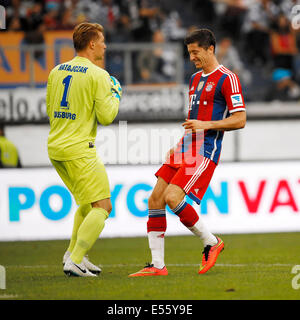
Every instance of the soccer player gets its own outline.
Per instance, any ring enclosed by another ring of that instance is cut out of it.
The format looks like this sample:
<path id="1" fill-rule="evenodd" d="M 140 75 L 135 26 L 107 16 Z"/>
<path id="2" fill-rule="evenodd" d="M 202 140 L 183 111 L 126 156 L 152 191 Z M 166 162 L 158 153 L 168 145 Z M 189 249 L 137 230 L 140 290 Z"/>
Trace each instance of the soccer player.
<path id="1" fill-rule="evenodd" d="M 211 180 L 214 171 L 219 161 L 223 136 L 225 131 L 240 129 L 244 127 L 246 122 L 245 106 L 240 83 L 237 75 L 218 63 L 215 54 L 216 41 L 213 33 L 207 29 L 199 29 L 186 36 L 185 41 L 191 60 L 200 71 L 192 75 L 189 85 L 189 110 L 188 117 L 182 125 L 186 129 L 184 135 L 177 145 L 168 152 L 167 160 L 156 173 L 157 182 L 148 201 L 149 213 L 147 225 L 147 232 L 152 258 L 152 263 L 146 266 L 141 270 L 128 276 L 130 277 L 168 275 L 164 260 L 164 237 L 167 225 L 165 208 L 167 204 L 179 218 L 180 222 L 203 241 L 204 249 L 198 274 L 202 274 L 208 271 L 215 263 L 218 256 L 225 246 L 221 239 L 210 232 L 192 206 L 185 201 L 186 194 L 199 204 Z"/>
<path id="2" fill-rule="evenodd" d="M 109 125 L 116 118 L 122 93 L 121 87 L 118 81 L 99 66 L 104 57 L 106 47 L 103 27 L 95 23 L 81 23 L 74 28 L 73 41 L 77 56 L 70 61 L 57 66 L 51 71 L 48 79 L 46 100 L 47 106 L 47 112 L 50 122 L 50 131 L 48 139 L 48 152 L 50 160 L 61 178 L 74 197 L 76 202 L 79 206 L 75 214 L 72 234 L 69 246 L 63 258 L 64 271 L 67 275 L 82 276 L 95 276 L 101 272 L 100 268 L 90 262 L 86 255 L 96 241 L 104 227 L 105 221 L 112 209 L 108 177 L 104 165 L 96 153 L 95 140 L 97 129 L 97 121 L 104 125 Z"/>

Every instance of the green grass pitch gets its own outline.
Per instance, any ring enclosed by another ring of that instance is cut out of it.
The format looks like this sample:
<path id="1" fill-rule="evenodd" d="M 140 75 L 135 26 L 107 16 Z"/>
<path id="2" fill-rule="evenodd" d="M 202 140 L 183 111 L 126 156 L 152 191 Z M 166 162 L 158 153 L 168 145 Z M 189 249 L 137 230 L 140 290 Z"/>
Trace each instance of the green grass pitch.
<path id="1" fill-rule="evenodd" d="M 167 277 L 154 277 L 128 278 L 128 274 L 135 272 L 144 266 L 144 263 L 150 260 L 150 254 L 147 237 L 129 238 L 99 239 L 89 254 L 91 261 L 102 266 L 102 274 L 96 278 L 70 278 L 64 275 L 62 268 L 62 257 L 68 244 L 68 240 L 52 241 L 0 242 L 0 265 L 4 266 L 6 271 L 6 289 L 0 289 L 0 299 L 21 300 L 51 300 L 72 299 L 90 300 L 228 300 L 300 300 L 300 289 L 293 288 L 292 281 L 296 274 L 291 273 L 293 266 L 300 265 L 300 233 L 272 233 L 266 234 L 221 235 L 225 245 L 225 249 L 219 257 L 216 266 L 204 275 L 198 275 L 197 271 L 201 256 L 202 246 L 199 239 L 193 236 L 165 237 L 165 259 L 169 273 Z"/>

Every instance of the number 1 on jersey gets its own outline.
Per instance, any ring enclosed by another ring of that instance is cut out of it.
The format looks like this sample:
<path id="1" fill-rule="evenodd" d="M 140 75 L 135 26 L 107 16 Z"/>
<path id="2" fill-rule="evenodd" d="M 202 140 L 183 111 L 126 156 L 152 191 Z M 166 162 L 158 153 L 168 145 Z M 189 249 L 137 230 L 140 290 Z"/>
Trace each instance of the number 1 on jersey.
<path id="1" fill-rule="evenodd" d="M 68 109 L 69 109 L 69 102 L 67 101 L 69 92 L 69 89 L 72 81 L 72 77 L 73 76 L 69 75 L 68 76 L 64 78 L 62 82 L 64 86 L 64 90 L 62 99 L 60 104 L 61 106 L 61 108 Z"/>

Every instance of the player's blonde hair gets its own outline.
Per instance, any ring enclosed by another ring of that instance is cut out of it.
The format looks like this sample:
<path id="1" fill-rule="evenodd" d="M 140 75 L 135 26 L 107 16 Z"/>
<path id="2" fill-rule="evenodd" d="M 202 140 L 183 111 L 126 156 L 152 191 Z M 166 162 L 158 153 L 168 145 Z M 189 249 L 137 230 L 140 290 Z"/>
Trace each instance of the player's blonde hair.
<path id="1" fill-rule="evenodd" d="M 100 32 L 104 35 L 104 30 L 103 26 L 97 23 L 92 23 L 84 22 L 79 24 L 74 28 L 73 37 L 73 42 L 76 52 L 79 52 L 85 49 L 88 45 L 91 40 L 95 40 L 99 38 L 99 36 L 98 32 Z"/>

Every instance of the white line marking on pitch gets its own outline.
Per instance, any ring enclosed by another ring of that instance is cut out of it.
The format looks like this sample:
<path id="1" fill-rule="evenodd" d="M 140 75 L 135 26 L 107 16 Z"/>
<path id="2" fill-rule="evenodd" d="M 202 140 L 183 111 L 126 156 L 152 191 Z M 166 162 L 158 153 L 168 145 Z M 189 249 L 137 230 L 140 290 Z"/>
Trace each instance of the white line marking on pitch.
<path id="1" fill-rule="evenodd" d="M 290 267 L 294 265 L 295 264 L 286 264 L 276 263 L 272 264 L 260 263 L 238 264 L 225 264 L 219 263 L 221 264 L 217 264 L 214 266 L 225 267 Z M 6 266 L 6 268 L 14 267 L 15 268 L 33 268 L 31 269 L 47 268 L 58 267 L 58 265 L 24 265 L 26 266 L 20 265 L 9 265 L 11 266 Z M 122 267 L 126 266 L 131 267 L 138 267 L 142 265 L 143 264 L 99 264 L 100 267 Z M 174 267 L 192 267 L 199 266 L 199 264 L 167 264 L 167 266 Z"/>
<path id="2" fill-rule="evenodd" d="M 215 266 L 224 267 L 272 267 L 276 266 L 289 267 L 295 265 L 293 264 L 279 264 L 281 263 L 271 264 L 258 263 L 248 264 L 223 264 L 219 263 L 221 264 L 215 264 Z M 100 264 L 100 266 L 105 267 L 115 267 L 134 266 L 141 266 L 141 264 Z M 166 264 L 167 266 L 174 267 L 190 267 L 199 266 L 199 264 Z"/>
<path id="3" fill-rule="evenodd" d="M 18 295 L 9 295 L 3 294 L 5 295 L 0 295 L 0 299 L 13 299 L 18 297 Z"/>

